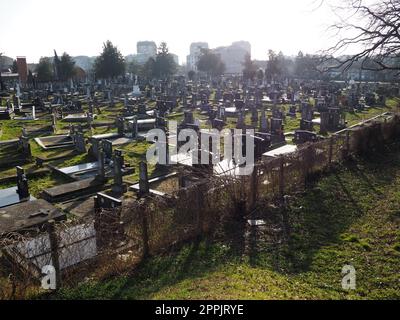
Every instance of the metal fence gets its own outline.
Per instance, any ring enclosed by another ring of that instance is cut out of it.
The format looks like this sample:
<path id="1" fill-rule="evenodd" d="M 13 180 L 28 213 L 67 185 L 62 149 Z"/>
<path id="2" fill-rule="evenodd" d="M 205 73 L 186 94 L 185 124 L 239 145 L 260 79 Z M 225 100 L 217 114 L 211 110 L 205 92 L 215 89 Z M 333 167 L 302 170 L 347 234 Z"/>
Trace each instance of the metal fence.
<path id="1" fill-rule="evenodd" d="M 41 269 L 45 264 L 55 265 L 59 276 L 59 283 L 70 285 L 95 269 L 102 275 L 117 274 L 137 263 L 144 257 L 167 250 L 172 246 L 210 233 L 217 228 L 226 217 L 244 216 L 269 202 L 281 203 L 285 195 L 303 191 L 313 178 L 352 156 L 361 156 L 368 153 L 379 152 L 384 146 L 398 138 L 400 133 L 400 117 L 395 113 L 340 132 L 320 141 L 301 145 L 296 152 L 275 158 L 263 159 L 256 164 L 252 176 L 212 176 L 166 196 L 151 194 L 138 199 L 125 201 L 120 208 L 109 210 L 97 210 L 93 221 L 87 222 L 77 221 L 58 224 L 50 223 L 45 231 L 38 234 L 29 232 L 23 236 L 19 234 L 4 235 L 0 245 L 8 272 L 19 275 L 2 286 L 3 297 L 18 296 L 16 283 L 27 282 L 39 277 Z M 26 285 L 21 287 L 21 292 L 30 286 Z"/>

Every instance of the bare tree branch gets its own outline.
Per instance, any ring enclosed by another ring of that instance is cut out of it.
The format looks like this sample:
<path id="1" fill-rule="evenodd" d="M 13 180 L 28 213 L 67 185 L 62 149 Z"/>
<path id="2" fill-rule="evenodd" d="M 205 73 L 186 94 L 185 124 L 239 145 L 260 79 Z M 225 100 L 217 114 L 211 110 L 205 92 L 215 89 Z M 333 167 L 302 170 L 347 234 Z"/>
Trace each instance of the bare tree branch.
<path id="1" fill-rule="evenodd" d="M 335 69 L 348 70 L 356 63 L 360 62 L 362 69 L 371 71 L 392 70 L 400 70 L 400 0 L 388 0 L 378 1 L 369 5 L 365 4 L 366 0 L 347 0 L 343 6 L 338 6 L 333 8 L 334 13 L 340 20 L 329 28 L 336 31 L 336 35 L 342 36 L 335 45 L 324 51 L 323 68 L 327 71 Z M 355 46 L 357 49 L 358 53 L 351 56 L 339 57 L 344 50 L 354 49 Z M 355 35 L 345 35 L 350 32 Z"/>

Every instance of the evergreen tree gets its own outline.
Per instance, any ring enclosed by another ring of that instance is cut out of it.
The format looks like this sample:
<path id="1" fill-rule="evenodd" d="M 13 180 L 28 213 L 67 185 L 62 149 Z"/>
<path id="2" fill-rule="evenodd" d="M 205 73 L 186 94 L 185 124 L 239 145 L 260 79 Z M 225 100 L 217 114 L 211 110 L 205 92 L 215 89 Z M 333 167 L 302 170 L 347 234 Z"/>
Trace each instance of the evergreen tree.
<path id="1" fill-rule="evenodd" d="M 159 79 L 165 79 L 175 74 L 177 70 L 177 66 L 174 60 L 172 55 L 169 52 L 167 44 L 164 42 L 162 42 L 159 47 L 155 61 L 154 70 L 154 75 Z"/>
<path id="2" fill-rule="evenodd" d="M 110 42 L 112 41 L 107 41 L 103 47 L 103 51 L 99 57 L 96 60 L 94 64 L 94 69 L 96 77 L 102 79 L 108 79 L 117 77 L 123 75 L 125 71 L 125 61 L 122 55 L 118 49 Z"/>
<path id="3" fill-rule="evenodd" d="M 64 52 L 60 60 L 59 65 L 59 76 L 60 80 L 66 81 L 70 79 L 74 76 L 75 62 L 68 54 Z"/>
<path id="4" fill-rule="evenodd" d="M 219 55 L 216 54 L 209 49 L 201 49 L 201 55 L 198 61 L 197 66 L 198 70 L 207 73 L 208 76 L 218 76 L 223 74 L 225 70 L 225 65 L 222 61 Z"/>
<path id="5" fill-rule="evenodd" d="M 251 56 L 248 54 L 246 54 L 245 59 L 243 63 L 244 68 L 243 71 L 243 79 L 246 80 L 254 80 L 257 70 L 257 68 L 253 61 L 251 60 Z"/>
<path id="6" fill-rule="evenodd" d="M 141 67 L 140 73 L 141 77 L 149 81 L 154 78 L 156 77 L 155 68 L 156 62 L 154 58 L 149 58 L 148 60 L 142 68 Z"/>
<path id="7" fill-rule="evenodd" d="M 133 61 L 129 63 L 128 62 L 126 67 L 128 72 L 133 74 L 136 75 L 140 74 L 141 70 L 141 66 L 135 61 Z"/>
<path id="8" fill-rule="evenodd" d="M 40 60 L 36 70 L 37 74 L 37 77 L 38 81 L 43 82 L 48 82 L 52 80 L 53 78 L 53 73 L 52 64 L 50 58 L 44 57 L 43 56 Z"/>
<path id="9" fill-rule="evenodd" d="M 54 79 L 57 81 L 60 79 L 60 60 L 57 54 L 56 50 L 54 50 L 53 68 Z"/>

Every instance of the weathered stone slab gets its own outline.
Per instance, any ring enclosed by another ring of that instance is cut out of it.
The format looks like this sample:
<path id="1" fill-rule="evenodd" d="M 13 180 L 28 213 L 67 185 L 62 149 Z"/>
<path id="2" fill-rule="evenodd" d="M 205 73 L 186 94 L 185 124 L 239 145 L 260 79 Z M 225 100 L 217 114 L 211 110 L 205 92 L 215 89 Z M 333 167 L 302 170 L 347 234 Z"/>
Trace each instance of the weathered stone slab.
<path id="1" fill-rule="evenodd" d="M 50 150 L 52 149 L 73 147 L 74 145 L 72 138 L 68 135 L 59 135 L 57 136 L 50 136 L 37 138 L 33 139 L 45 150 Z"/>
<path id="2" fill-rule="evenodd" d="M 262 155 L 263 158 L 273 158 L 292 153 L 297 151 L 297 146 L 295 145 L 289 145 L 289 144 L 272 150 L 267 152 Z"/>
<path id="3" fill-rule="evenodd" d="M 50 202 L 55 202 L 60 201 L 71 198 L 75 196 L 79 196 L 96 192 L 102 189 L 104 184 L 103 182 L 98 180 L 94 178 L 90 178 L 82 180 L 73 182 L 57 186 L 44 190 L 42 193 L 43 198 Z"/>
<path id="4" fill-rule="evenodd" d="M 87 122 L 87 115 L 83 114 L 70 114 L 66 116 L 62 119 L 62 121 L 67 122 Z"/>
<path id="5" fill-rule="evenodd" d="M 41 226 L 49 220 L 55 220 L 57 221 L 65 219 L 66 215 L 55 207 L 43 199 L 31 201 L 17 204 L 0 209 L 0 234 L 15 232 L 27 231 L 28 229 Z"/>

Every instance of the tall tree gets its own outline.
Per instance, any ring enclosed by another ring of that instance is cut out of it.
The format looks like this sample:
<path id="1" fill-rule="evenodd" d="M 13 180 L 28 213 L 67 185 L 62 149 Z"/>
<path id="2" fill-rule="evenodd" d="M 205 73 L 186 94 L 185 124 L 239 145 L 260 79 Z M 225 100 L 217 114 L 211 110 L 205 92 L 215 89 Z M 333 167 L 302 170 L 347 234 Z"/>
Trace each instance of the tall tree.
<path id="1" fill-rule="evenodd" d="M 202 48 L 201 51 L 201 55 L 197 63 L 197 66 L 198 70 L 207 73 L 208 76 L 218 76 L 223 74 L 225 70 L 225 65 L 222 61 L 220 55 L 219 55 L 215 53 L 211 50 L 210 49 Z"/>
<path id="2" fill-rule="evenodd" d="M 135 61 L 130 61 L 132 62 L 127 63 L 127 70 L 130 74 L 131 73 L 135 75 L 137 75 L 139 74 L 141 70 L 141 66 Z"/>
<path id="3" fill-rule="evenodd" d="M 141 69 L 140 72 L 141 77 L 146 80 L 149 81 L 154 78 L 156 77 L 155 72 L 155 67 L 156 63 L 155 59 L 151 57 L 148 60 Z"/>
<path id="4" fill-rule="evenodd" d="M 53 78 L 53 71 L 52 66 L 51 59 L 47 57 L 41 57 L 40 60 L 36 70 L 37 74 L 37 77 L 38 81 L 43 82 L 50 82 Z"/>
<path id="5" fill-rule="evenodd" d="M 172 55 L 169 52 L 168 45 L 164 42 L 162 42 L 159 47 L 158 49 L 157 56 L 156 56 L 154 68 L 155 76 L 160 79 L 164 79 L 169 77 L 175 74 L 177 70 L 177 66 L 174 60 Z"/>
<path id="6" fill-rule="evenodd" d="M 349 70 L 355 63 L 361 62 L 361 68 L 365 70 L 379 71 L 382 70 L 400 70 L 400 34 L 399 30 L 400 22 L 400 0 L 377 0 L 374 2 L 363 0 L 345 0 L 340 5 L 335 7 L 336 16 L 340 17 L 340 21 L 331 26 L 339 38 L 336 44 L 332 47 L 325 51 L 326 58 L 324 62 L 331 62 L 323 64 L 326 69 L 340 68 L 345 71 Z M 358 53 L 349 56 L 338 58 L 333 56 L 343 53 L 343 49 L 351 50 Z"/>
<path id="7" fill-rule="evenodd" d="M 297 78 L 306 79 L 318 79 L 321 77 L 321 73 L 318 69 L 318 67 L 320 63 L 320 57 L 315 55 L 311 55 L 307 54 L 305 55 L 300 51 L 296 57 L 295 60 L 294 73 Z"/>
<path id="8" fill-rule="evenodd" d="M 246 54 L 245 59 L 243 63 L 243 68 L 244 66 L 243 73 L 243 79 L 246 80 L 254 80 L 255 74 L 256 76 L 257 69 L 256 65 L 254 63 L 251 59 L 251 58 L 250 54 Z"/>
<path id="9" fill-rule="evenodd" d="M 97 78 L 103 79 L 107 79 L 114 78 L 118 76 L 123 75 L 125 71 L 125 61 L 122 55 L 118 49 L 110 42 L 112 41 L 107 41 L 103 47 L 103 51 L 99 57 L 95 59 L 94 68 L 95 74 Z"/>
<path id="10" fill-rule="evenodd" d="M 273 50 L 269 50 L 268 53 L 268 58 L 267 67 L 265 71 L 266 77 L 270 80 L 275 80 L 279 79 L 284 76 L 287 76 L 289 71 L 287 66 L 288 62 L 281 51 L 277 55 Z"/>
<path id="11" fill-rule="evenodd" d="M 265 72 L 267 79 L 272 80 L 273 80 L 277 77 L 280 76 L 281 72 L 280 66 L 277 54 L 272 50 L 269 50 L 268 52 L 268 56 L 267 67 L 265 71 Z"/>
<path id="12" fill-rule="evenodd" d="M 59 65 L 59 76 L 60 80 L 66 81 L 72 78 L 74 75 L 75 61 L 68 54 L 64 52 L 60 60 Z"/>
<path id="13" fill-rule="evenodd" d="M 60 60 L 57 54 L 56 50 L 54 50 L 53 68 L 54 79 L 57 81 L 58 80 L 60 80 Z"/>

